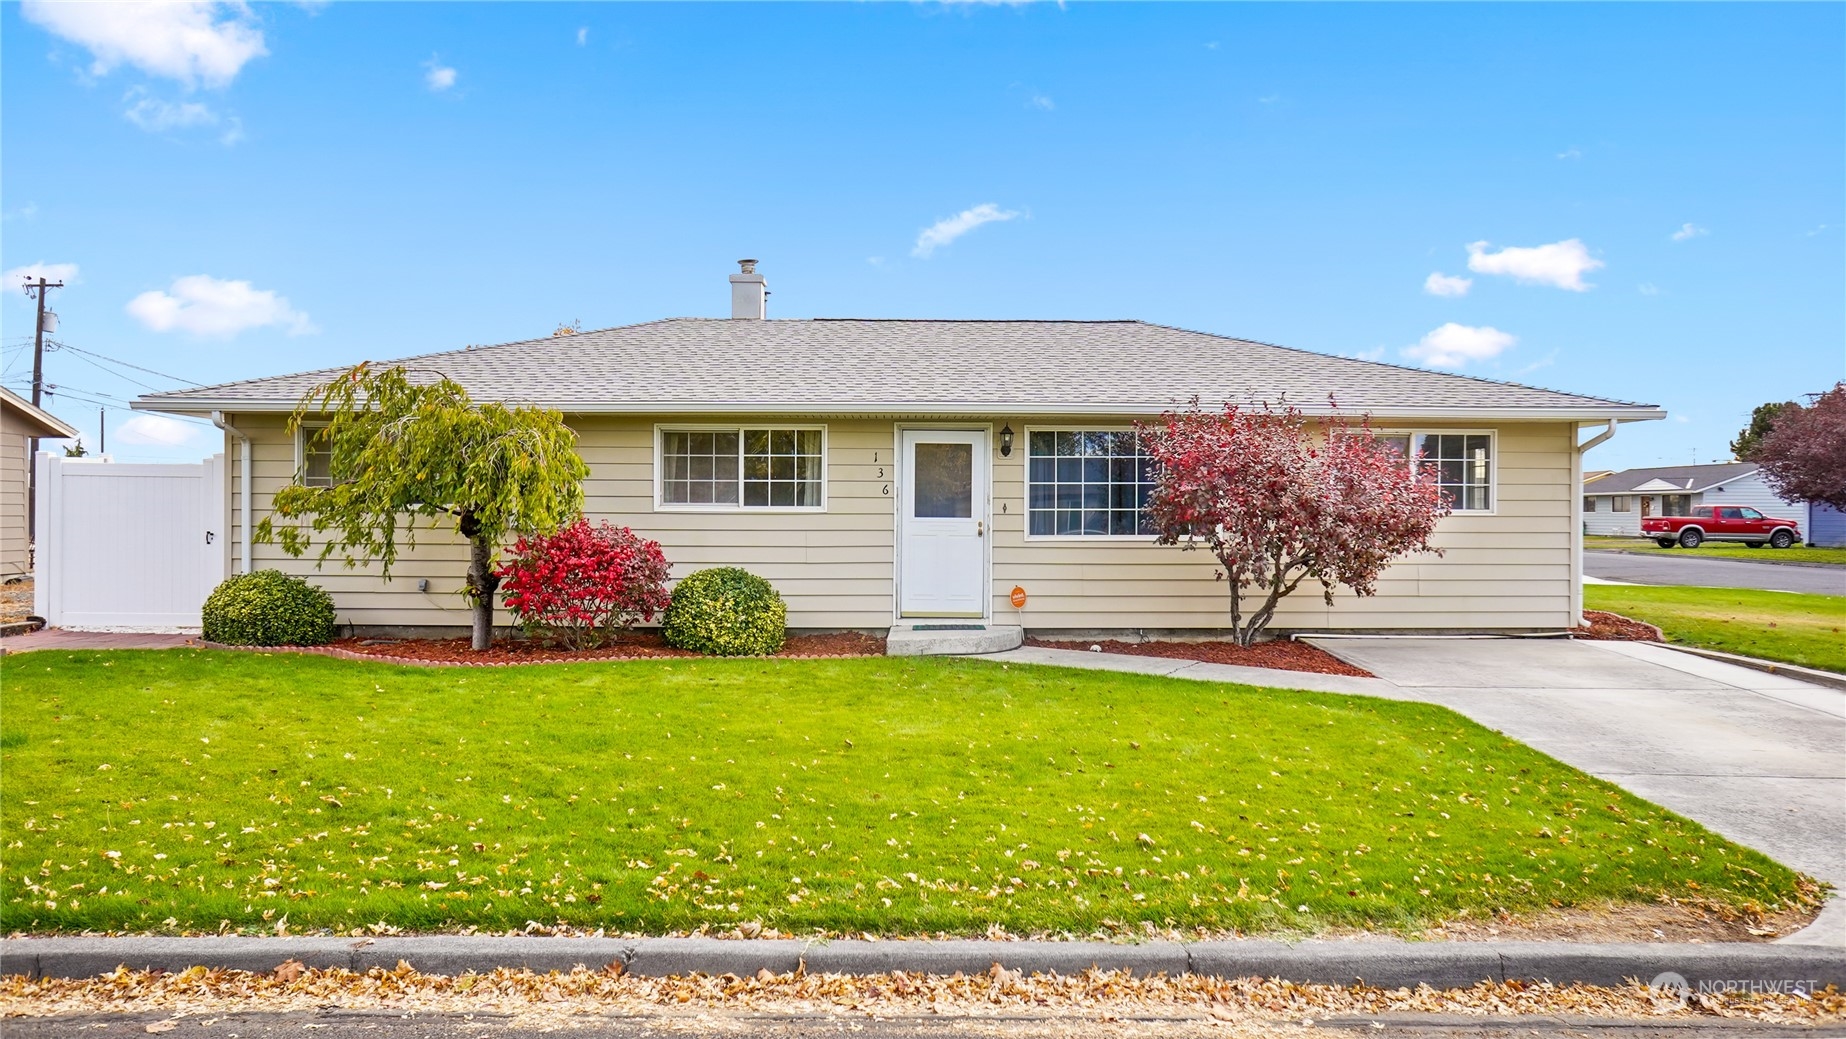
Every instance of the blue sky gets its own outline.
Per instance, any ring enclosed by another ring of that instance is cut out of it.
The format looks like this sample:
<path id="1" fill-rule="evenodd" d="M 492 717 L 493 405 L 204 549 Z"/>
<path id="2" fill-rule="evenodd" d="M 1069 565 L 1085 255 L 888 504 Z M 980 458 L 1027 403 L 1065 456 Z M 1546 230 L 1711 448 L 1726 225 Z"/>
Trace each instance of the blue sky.
<path id="1" fill-rule="evenodd" d="M 70 346 L 202 383 L 545 335 L 562 322 L 593 328 L 678 315 L 725 315 L 734 259 L 760 257 L 774 316 L 1137 318 L 1225 334 L 1665 405 L 1671 420 L 1628 426 L 1588 462 L 1610 468 L 1721 458 L 1754 404 L 1826 389 L 1846 370 L 1846 5 L 805 5 L 338 4 L 168 9 L 5 3 L 0 20 L 0 268 L 76 265 L 52 300 Z M 53 409 L 94 435 L 97 408 L 142 390 L 85 355 L 48 354 Z M 122 459 L 193 459 L 214 450 L 216 432 L 109 412 L 109 449 Z M 31 309 L 12 276 L 0 303 L 8 387 L 29 380 Z M 150 387 L 180 384 L 129 369 Z"/>

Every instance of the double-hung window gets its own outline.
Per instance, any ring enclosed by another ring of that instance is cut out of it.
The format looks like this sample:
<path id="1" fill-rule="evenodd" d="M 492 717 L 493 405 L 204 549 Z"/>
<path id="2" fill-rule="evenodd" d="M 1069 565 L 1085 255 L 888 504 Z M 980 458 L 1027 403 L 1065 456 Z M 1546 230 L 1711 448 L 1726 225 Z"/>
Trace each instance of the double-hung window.
<path id="1" fill-rule="evenodd" d="M 1028 430 L 1027 532 L 1031 536 L 1152 536 L 1155 532 L 1144 510 L 1153 488 L 1152 465 L 1139 435 L 1135 431 Z"/>
<path id="2" fill-rule="evenodd" d="M 325 436 L 326 424 L 310 425 L 305 424 L 298 427 L 296 433 L 297 467 L 297 480 L 302 486 L 324 488 L 333 486 L 331 471 L 332 449 Z"/>
<path id="3" fill-rule="evenodd" d="M 1431 475 L 1442 494 L 1444 503 L 1454 512 L 1484 512 L 1493 510 L 1494 464 L 1494 439 L 1491 433 L 1463 432 L 1386 432 L 1376 434 L 1377 439 L 1402 456 L 1415 459 L 1419 472 Z"/>
<path id="4" fill-rule="evenodd" d="M 824 429 L 820 427 L 748 427 L 662 427 L 657 436 L 658 501 L 662 507 L 705 509 L 820 509 L 824 507 Z"/>

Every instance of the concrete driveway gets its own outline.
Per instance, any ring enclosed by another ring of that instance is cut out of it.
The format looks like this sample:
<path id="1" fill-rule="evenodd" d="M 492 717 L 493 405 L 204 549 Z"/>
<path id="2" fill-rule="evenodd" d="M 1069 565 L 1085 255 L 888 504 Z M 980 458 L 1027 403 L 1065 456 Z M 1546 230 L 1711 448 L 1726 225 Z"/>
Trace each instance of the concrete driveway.
<path id="1" fill-rule="evenodd" d="M 1846 891 L 1846 693 L 1645 644 L 1537 639 L 1310 639 L 1314 644 L 1391 682 L 1399 692 L 1381 694 L 1441 704 L 1552 756 L 1649 799 Z M 1846 903 L 1836 897 L 1824 918 L 1829 941 L 1846 942 Z"/>
<path id="2" fill-rule="evenodd" d="M 1815 594 L 1846 595 L 1846 567 L 1767 563 L 1696 555 L 1696 549 L 1650 554 L 1588 549 L 1583 556 L 1583 574 L 1607 581 L 1652 585 L 1684 585 L 1769 590 Z M 1767 554 L 1775 550 L 1765 548 L 1759 551 Z"/>

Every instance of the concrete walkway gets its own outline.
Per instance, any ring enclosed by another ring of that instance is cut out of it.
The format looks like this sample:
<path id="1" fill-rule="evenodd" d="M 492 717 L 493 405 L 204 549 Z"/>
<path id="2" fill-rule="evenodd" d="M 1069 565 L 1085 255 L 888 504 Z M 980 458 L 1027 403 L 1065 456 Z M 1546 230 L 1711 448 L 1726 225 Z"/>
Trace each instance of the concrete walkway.
<path id="1" fill-rule="evenodd" d="M 986 654 L 974 659 L 1007 663 L 1036 664 L 1282 688 L 1382 696 L 1391 696 L 1399 691 L 1389 683 L 1376 679 L 1200 662 L 1173 658 L 1140 656 L 1023 646 L 1006 652 Z"/>
<path id="2" fill-rule="evenodd" d="M 0 639 L 0 655 L 44 649 L 88 650 L 93 649 L 165 649 L 198 644 L 198 635 L 192 634 L 135 632 L 95 632 L 48 628 L 34 632 Z"/>

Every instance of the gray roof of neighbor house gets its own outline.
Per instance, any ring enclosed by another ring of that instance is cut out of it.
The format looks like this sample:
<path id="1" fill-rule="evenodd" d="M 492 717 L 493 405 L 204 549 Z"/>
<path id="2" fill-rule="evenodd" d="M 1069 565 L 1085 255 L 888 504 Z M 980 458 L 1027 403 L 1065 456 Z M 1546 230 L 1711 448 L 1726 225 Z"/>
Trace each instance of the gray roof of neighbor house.
<path id="1" fill-rule="evenodd" d="M 540 404 L 570 413 L 1041 414 L 1078 413 L 1158 414 L 1196 396 L 1206 404 L 1288 400 L 1308 411 L 1326 411 L 1331 397 L 1342 412 L 1397 416 L 1649 419 L 1665 415 L 1657 407 L 1298 350 L 1136 321 L 790 319 L 760 320 L 677 318 L 588 332 L 404 358 L 398 363 L 433 378 L 436 372 L 458 381 L 475 399 Z M 284 410 L 339 370 L 333 368 L 140 397 L 135 408 L 178 412 Z"/>
<path id="2" fill-rule="evenodd" d="M 56 416 L 9 390 L 0 387 L 0 408 L 11 414 L 17 415 L 17 419 L 27 430 L 29 435 L 47 438 L 73 438 L 79 435 L 77 429 Z"/>
<path id="3" fill-rule="evenodd" d="M 1629 469 L 1600 478 L 1585 487 L 1584 493 L 1597 495 L 1633 493 L 1642 486 L 1658 481 L 1669 488 L 1648 488 L 1655 493 L 1697 493 L 1751 475 L 1760 468 L 1755 464 L 1740 462 Z"/>

